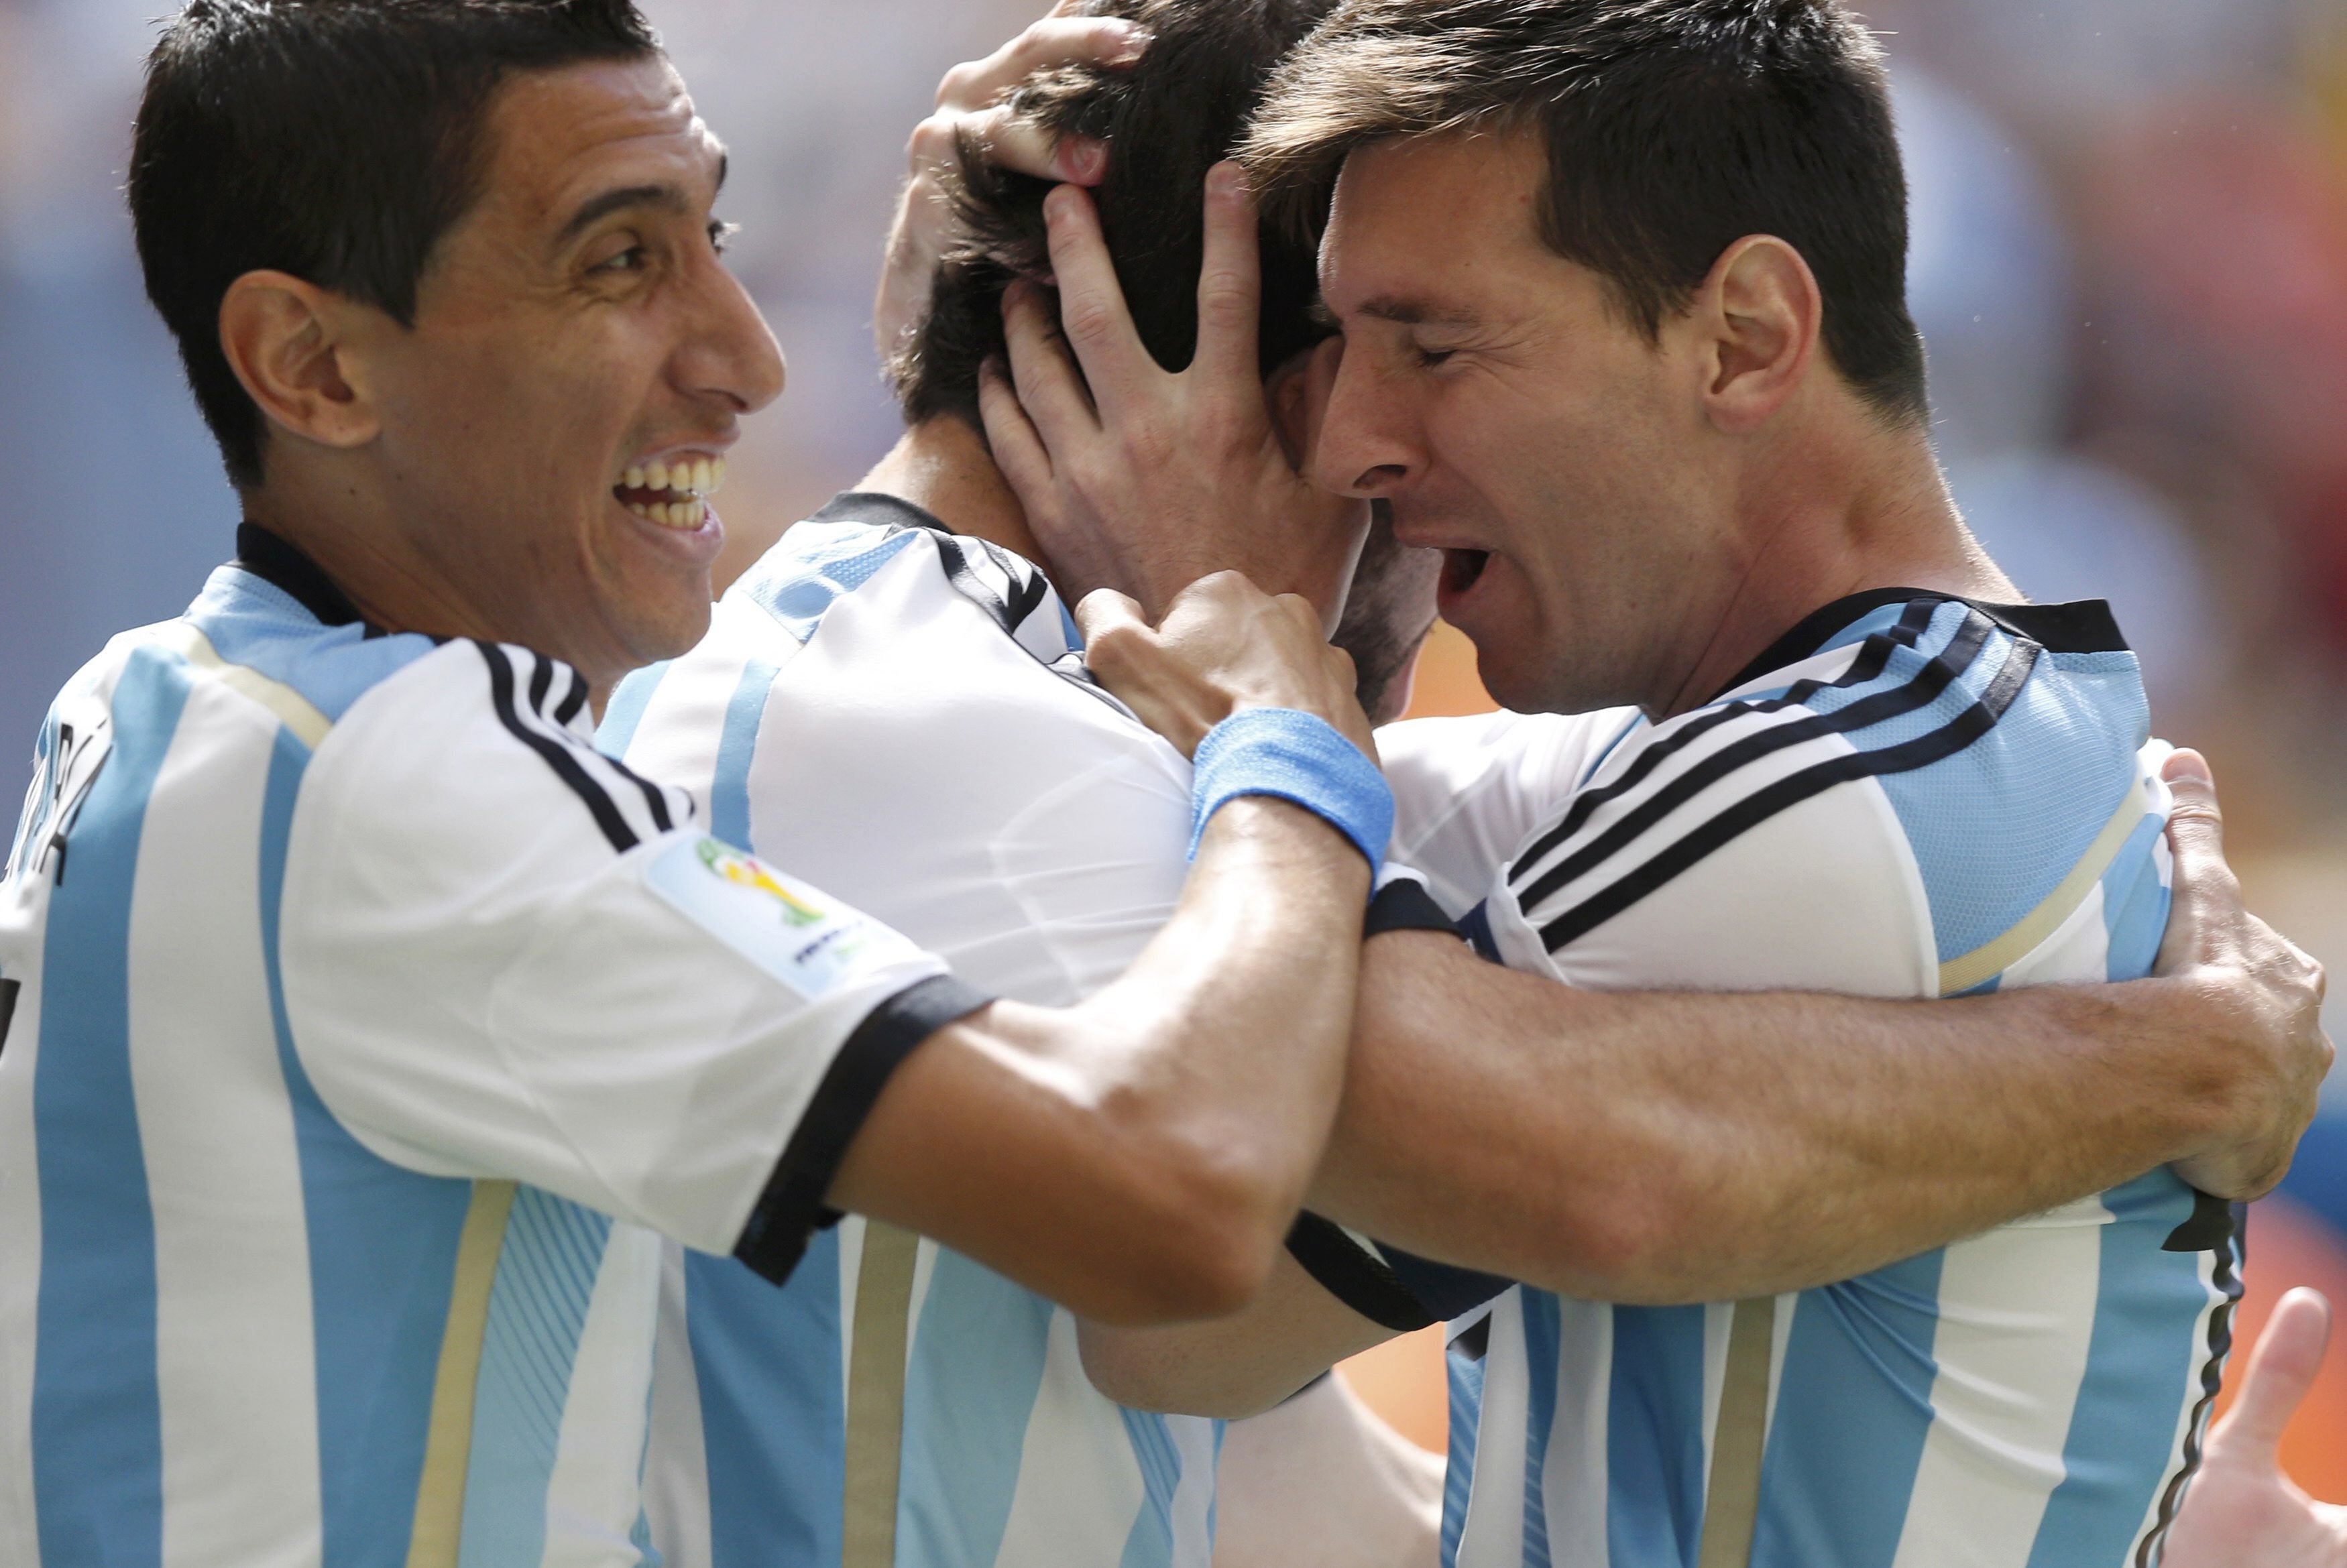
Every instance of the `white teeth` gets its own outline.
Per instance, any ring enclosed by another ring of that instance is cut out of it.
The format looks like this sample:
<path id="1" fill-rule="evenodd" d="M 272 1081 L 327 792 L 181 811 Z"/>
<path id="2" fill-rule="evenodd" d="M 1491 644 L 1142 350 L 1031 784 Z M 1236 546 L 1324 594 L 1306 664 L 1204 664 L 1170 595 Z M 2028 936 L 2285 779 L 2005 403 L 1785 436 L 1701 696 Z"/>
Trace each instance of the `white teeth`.
<path id="1" fill-rule="evenodd" d="M 625 488 L 640 490 L 645 487 L 646 474 L 645 470 L 639 465 L 628 469 L 623 476 L 622 484 Z"/>
<path id="2" fill-rule="evenodd" d="M 670 488 L 670 470 L 665 463 L 656 460 L 647 465 L 645 488 L 656 492 L 664 491 Z"/>
<path id="3" fill-rule="evenodd" d="M 726 481 L 727 468 L 726 460 L 722 456 L 712 460 L 711 481 L 703 494 L 713 494 L 723 490 Z"/>
<path id="4" fill-rule="evenodd" d="M 692 488 L 700 494 L 708 494 L 712 489 L 712 464 L 707 458 L 695 459 L 692 466 Z"/>

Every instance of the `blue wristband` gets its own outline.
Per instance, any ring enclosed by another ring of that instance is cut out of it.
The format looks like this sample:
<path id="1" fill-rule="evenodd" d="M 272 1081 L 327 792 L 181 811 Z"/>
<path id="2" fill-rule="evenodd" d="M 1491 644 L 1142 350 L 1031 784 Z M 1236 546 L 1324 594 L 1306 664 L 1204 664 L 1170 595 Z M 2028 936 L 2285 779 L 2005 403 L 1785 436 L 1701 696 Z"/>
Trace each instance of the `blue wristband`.
<path id="1" fill-rule="evenodd" d="M 1326 721 L 1311 714 L 1285 708 L 1249 708 L 1237 713 L 1211 730 L 1199 746 L 1194 758 L 1193 859 L 1214 812 L 1234 799 L 1255 794 L 1285 799 L 1320 815 L 1351 840 L 1369 861 L 1374 875 L 1380 872 L 1395 820 L 1394 798 L 1386 779 L 1368 756 Z"/>

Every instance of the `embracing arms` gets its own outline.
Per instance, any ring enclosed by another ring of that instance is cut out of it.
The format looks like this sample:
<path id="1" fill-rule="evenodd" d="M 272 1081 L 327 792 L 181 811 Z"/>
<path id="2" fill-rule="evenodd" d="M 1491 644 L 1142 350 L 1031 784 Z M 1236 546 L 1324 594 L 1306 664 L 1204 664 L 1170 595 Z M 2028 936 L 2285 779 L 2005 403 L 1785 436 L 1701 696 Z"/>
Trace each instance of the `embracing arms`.
<path id="1" fill-rule="evenodd" d="M 2170 1165 L 2204 1191 L 2232 1199 L 2258 1196 L 2280 1179 L 2332 1056 L 2318 1020 L 2321 970 L 2243 909 L 2223 856 L 2215 798 L 2196 756 L 2180 752 L 2169 763 L 2177 891 L 2158 979 L 2127 985 L 2042 986 L 1999 995 L 1916 1003 L 1800 993 L 1591 993 L 1498 967 L 1437 936 L 1399 932 L 1371 943 L 1339 1125 L 1311 1196 L 1315 1208 L 1399 1246 L 1580 1296 L 1653 1304 L 1737 1298 L 1840 1280 Z"/>

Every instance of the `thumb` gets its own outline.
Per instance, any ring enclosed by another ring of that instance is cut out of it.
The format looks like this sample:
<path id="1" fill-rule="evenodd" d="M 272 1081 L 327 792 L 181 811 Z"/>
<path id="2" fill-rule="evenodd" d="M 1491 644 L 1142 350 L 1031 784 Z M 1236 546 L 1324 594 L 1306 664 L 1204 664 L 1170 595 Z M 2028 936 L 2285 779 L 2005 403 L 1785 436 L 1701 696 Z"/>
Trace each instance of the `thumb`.
<path id="1" fill-rule="evenodd" d="M 1117 633 L 1149 630 L 1148 624 L 1138 601 L 1116 590 L 1102 588 L 1086 595 L 1075 609 L 1076 620 L 1088 646 L 1101 642 Z"/>
<path id="2" fill-rule="evenodd" d="M 2223 858 L 2223 821 L 2209 766 L 2202 754 L 2188 748 L 2172 751 L 2163 763 L 2162 777 L 2174 800 L 2168 823 L 2171 846 L 2180 859 L 2187 854 L 2221 861 Z"/>
<path id="3" fill-rule="evenodd" d="M 2207 759 L 2195 750 L 2181 748 L 2171 753 L 2163 764 L 2162 778 L 2172 797 L 2167 832 L 2174 866 L 2172 911 L 2157 964 L 2157 972 L 2168 973 L 2201 956 L 2199 949 L 2210 901 L 2238 895 L 2223 850 L 2223 820 Z"/>
<path id="4" fill-rule="evenodd" d="M 2275 1461 L 2281 1437 L 2312 1386 L 2325 1357 L 2331 1330 L 2331 1309 L 2326 1298 L 2315 1289 L 2301 1287 L 2286 1294 L 2270 1319 L 2255 1349 L 2236 1404 L 2211 1438 L 2212 1450 L 2221 1444 L 2234 1461 L 2247 1457 L 2260 1463 Z"/>

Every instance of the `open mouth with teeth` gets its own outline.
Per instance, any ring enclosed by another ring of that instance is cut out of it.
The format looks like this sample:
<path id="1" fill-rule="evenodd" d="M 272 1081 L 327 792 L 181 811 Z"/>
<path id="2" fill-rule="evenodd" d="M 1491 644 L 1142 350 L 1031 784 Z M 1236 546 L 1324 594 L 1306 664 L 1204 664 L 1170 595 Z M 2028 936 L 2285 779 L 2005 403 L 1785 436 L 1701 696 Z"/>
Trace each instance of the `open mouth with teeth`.
<path id="1" fill-rule="evenodd" d="M 1451 596 L 1462 595 L 1471 590 L 1488 566 L 1491 557 L 1489 551 L 1450 548 L 1444 551 L 1442 586 L 1445 593 Z"/>
<path id="2" fill-rule="evenodd" d="M 699 529 L 708 518 L 708 500 L 725 484 L 726 460 L 696 455 L 669 463 L 657 461 L 627 470 L 612 494 L 628 510 L 661 527 L 682 530 Z"/>

